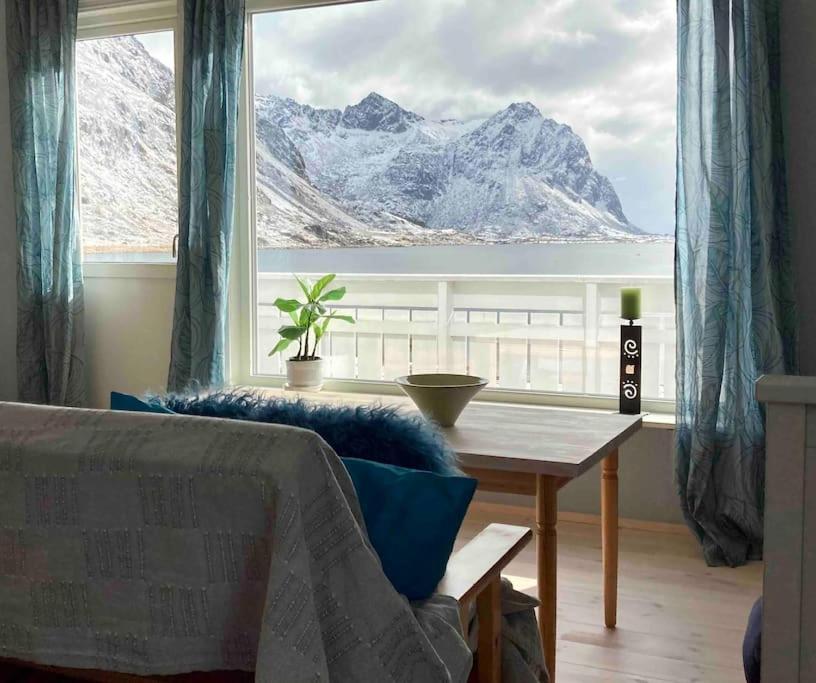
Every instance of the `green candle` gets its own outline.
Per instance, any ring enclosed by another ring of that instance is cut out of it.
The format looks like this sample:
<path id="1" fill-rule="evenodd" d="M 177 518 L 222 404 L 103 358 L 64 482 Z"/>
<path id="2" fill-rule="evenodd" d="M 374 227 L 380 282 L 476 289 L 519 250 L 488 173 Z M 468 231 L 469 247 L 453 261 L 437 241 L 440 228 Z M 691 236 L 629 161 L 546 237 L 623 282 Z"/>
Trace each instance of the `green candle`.
<path id="1" fill-rule="evenodd" d="M 641 290 L 638 288 L 621 288 L 621 313 L 620 317 L 627 320 L 637 320 L 641 318 Z"/>

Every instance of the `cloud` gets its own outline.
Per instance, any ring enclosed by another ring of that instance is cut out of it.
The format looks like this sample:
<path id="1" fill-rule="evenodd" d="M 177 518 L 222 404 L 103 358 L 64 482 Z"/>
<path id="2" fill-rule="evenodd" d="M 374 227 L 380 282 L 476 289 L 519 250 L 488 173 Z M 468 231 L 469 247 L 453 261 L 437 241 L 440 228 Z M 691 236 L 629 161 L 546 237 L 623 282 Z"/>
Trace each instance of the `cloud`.
<path id="1" fill-rule="evenodd" d="M 140 34 L 137 36 L 139 40 L 145 47 L 149 54 L 173 71 L 175 71 L 174 64 L 174 36 L 172 31 L 160 31 L 146 34 Z"/>
<path id="2" fill-rule="evenodd" d="M 612 177 L 627 177 L 616 185 L 628 216 L 644 229 L 668 232 L 672 228 L 674 194 L 675 4 L 662 0 L 449 0 L 381 0 L 359 4 L 295 10 L 256 15 L 254 34 L 255 91 L 288 96 L 315 106 L 340 108 L 358 101 L 373 89 L 427 118 L 474 118 L 488 116 L 516 101 L 530 100 L 546 115 L 571 126 L 584 139 L 598 168 Z"/>

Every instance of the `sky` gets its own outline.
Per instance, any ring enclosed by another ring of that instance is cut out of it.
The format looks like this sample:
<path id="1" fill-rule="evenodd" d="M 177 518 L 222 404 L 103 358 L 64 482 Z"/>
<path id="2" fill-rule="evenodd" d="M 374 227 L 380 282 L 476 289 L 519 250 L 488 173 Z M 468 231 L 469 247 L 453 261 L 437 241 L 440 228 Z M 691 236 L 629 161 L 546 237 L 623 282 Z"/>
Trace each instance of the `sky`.
<path id="1" fill-rule="evenodd" d="M 172 31 L 162 31 L 152 33 L 138 35 L 138 39 L 144 46 L 150 55 L 164 64 L 174 72 L 174 37 Z"/>
<path id="2" fill-rule="evenodd" d="M 612 180 L 630 222 L 650 232 L 674 232 L 676 22 L 675 3 L 662 0 L 377 0 L 364 3 L 256 14 L 253 31 L 255 92 L 289 97 L 312 106 L 342 108 L 375 91 L 427 118 L 483 118 L 517 101 L 531 101 L 545 116 L 569 125 L 584 139 L 596 168 Z"/>

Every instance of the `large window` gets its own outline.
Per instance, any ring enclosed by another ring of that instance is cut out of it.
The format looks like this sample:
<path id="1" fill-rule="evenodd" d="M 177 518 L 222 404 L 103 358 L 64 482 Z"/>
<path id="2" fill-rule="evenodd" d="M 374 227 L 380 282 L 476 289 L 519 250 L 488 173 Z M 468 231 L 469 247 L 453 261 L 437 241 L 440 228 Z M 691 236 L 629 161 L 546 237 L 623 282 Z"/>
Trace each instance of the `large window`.
<path id="1" fill-rule="evenodd" d="M 407 372 L 447 370 L 484 375 L 496 388 L 612 395 L 617 390 L 618 294 L 622 286 L 641 286 L 644 300 L 644 398 L 674 398 L 673 254 L 675 22 L 673 5 L 662 0 L 550 3 L 533 1 L 384 0 L 373 2 L 254 14 L 251 24 L 254 119 L 254 376 L 282 374 L 284 357 L 267 357 L 282 319 L 272 305 L 274 298 L 298 295 L 290 274 L 337 272 L 350 293 L 342 303 L 359 321 L 353 328 L 340 324 L 322 340 L 321 355 L 329 359 L 329 375 L 339 379 L 387 381 Z"/>
<path id="2" fill-rule="evenodd" d="M 79 41 L 77 48 L 78 149 L 80 214 L 85 261 L 170 261 L 173 239 L 177 231 L 176 122 L 175 113 L 174 42 L 172 31 Z"/>

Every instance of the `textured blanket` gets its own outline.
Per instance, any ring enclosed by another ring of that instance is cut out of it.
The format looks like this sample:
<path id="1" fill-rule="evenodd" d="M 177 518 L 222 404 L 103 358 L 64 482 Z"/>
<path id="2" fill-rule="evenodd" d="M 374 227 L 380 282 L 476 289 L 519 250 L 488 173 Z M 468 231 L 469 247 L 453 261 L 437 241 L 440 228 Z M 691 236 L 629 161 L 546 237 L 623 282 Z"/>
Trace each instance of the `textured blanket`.
<path id="1" fill-rule="evenodd" d="M 0 404 L 0 656 L 69 667 L 96 668 L 142 674 L 168 674 L 194 670 L 255 670 L 258 681 L 428 682 L 460 680 L 462 674 L 444 663 L 407 604 L 391 587 L 366 539 L 352 485 L 339 459 L 316 433 L 286 427 L 202 418 L 63 409 Z"/>

